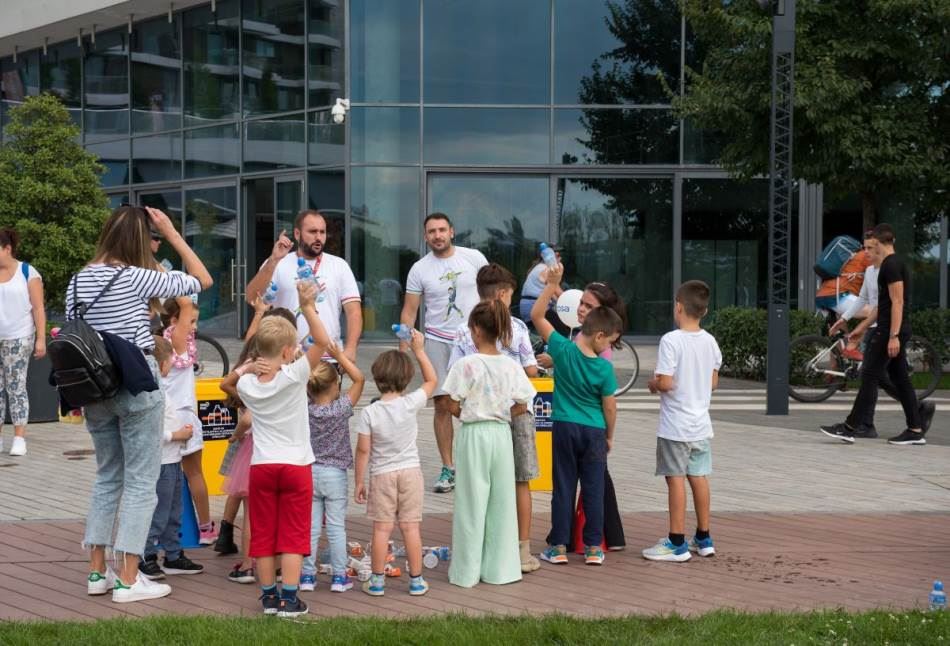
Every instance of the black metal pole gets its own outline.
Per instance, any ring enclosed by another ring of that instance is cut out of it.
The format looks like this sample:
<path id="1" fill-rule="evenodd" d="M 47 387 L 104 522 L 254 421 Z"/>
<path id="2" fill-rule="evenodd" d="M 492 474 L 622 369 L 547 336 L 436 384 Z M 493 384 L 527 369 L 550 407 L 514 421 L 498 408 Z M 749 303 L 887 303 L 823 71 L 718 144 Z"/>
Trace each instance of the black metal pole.
<path id="1" fill-rule="evenodd" d="M 770 155 L 768 293 L 767 372 L 767 415 L 788 415 L 789 344 L 789 306 L 791 215 L 793 185 L 792 162 L 792 132 L 795 23 L 795 0 L 776 0 L 772 3 L 773 15 L 773 42 L 771 63 L 772 83 Z"/>

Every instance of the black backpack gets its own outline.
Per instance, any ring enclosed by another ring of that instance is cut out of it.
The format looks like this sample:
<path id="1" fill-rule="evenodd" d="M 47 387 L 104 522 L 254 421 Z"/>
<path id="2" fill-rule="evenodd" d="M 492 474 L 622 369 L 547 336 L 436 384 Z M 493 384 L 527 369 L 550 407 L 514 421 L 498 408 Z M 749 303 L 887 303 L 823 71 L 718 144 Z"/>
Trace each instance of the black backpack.
<path id="1" fill-rule="evenodd" d="M 76 284 L 78 276 L 74 275 L 72 281 L 73 299 L 72 318 L 62 326 L 59 333 L 48 345 L 47 352 L 53 367 L 50 381 L 58 389 L 61 400 L 71 408 L 77 408 L 114 397 L 121 385 L 116 369 L 100 334 L 82 318 L 113 285 L 127 267 L 122 267 L 114 275 L 105 287 L 88 306 L 77 300 Z"/>

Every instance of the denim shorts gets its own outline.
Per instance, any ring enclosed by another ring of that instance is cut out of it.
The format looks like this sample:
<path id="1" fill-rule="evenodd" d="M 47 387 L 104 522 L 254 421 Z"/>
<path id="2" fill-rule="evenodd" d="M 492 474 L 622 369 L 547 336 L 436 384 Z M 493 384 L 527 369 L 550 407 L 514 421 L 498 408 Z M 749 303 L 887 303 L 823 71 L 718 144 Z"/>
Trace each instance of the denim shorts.
<path id="1" fill-rule="evenodd" d="M 656 476 L 706 476 L 712 473 L 711 443 L 709 439 L 691 442 L 676 441 L 658 436 L 656 448 Z"/>
<path id="2" fill-rule="evenodd" d="M 527 413 L 512 419 L 510 424 L 511 428 L 516 482 L 525 482 L 537 478 L 540 474 L 535 438 L 535 419 L 532 414 Z"/>

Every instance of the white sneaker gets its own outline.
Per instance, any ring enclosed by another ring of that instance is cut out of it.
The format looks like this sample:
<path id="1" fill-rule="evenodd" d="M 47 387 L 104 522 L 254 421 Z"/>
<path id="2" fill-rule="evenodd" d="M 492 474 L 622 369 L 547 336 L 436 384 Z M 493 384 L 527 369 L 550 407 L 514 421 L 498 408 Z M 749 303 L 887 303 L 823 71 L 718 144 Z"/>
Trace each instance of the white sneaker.
<path id="1" fill-rule="evenodd" d="M 11 447 L 9 453 L 10 456 L 22 456 L 27 453 L 27 449 L 25 439 L 24 437 L 16 436 L 13 439 Z"/>
<path id="2" fill-rule="evenodd" d="M 105 575 L 95 572 L 90 573 L 87 580 L 87 595 L 104 595 L 115 587 L 116 576 L 113 570 L 107 566 Z"/>
<path id="3" fill-rule="evenodd" d="M 172 589 L 169 585 L 149 580 L 137 573 L 136 580 L 131 586 L 127 586 L 117 579 L 113 591 L 112 601 L 116 603 L 124 603 L 154 599 L 164 597 L 170 594 Z"/>

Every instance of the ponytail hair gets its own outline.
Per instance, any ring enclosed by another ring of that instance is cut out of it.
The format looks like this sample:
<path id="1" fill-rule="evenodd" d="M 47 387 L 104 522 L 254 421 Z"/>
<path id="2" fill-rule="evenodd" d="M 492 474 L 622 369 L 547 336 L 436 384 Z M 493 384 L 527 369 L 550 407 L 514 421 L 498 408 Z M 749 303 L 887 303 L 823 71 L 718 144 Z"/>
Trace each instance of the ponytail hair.
<path id="1" fill-rule="evenodd" d="M 505 305 L 500 300 L 490 300 L 481 302 L 474 307 L 470 315 L 468 324 L 471 331 L 478 328 L 487 341 L 501 341 L 502 346 L 510 346 L 512 339 L 511 315 Z"/>
<path id="2" fill-rule="evenodd" d="M 11 255 L 15 257 L 19 241 L 19 237 L 15 230 L 11 228 L 0 228 L 0 247 L 11 246 Z"/>

